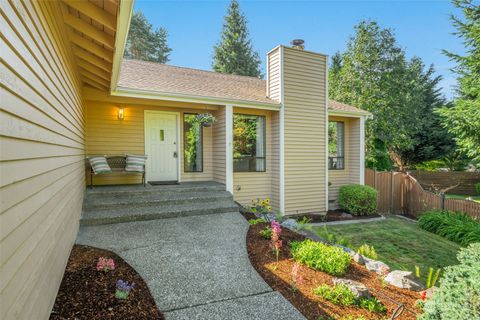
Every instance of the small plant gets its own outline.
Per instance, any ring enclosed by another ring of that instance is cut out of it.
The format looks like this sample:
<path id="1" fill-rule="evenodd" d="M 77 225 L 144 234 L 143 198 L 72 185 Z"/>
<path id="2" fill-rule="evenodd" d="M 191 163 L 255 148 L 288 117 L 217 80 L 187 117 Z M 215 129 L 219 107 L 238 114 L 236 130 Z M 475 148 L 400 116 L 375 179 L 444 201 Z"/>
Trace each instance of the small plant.
<path id="1" fill-rule="evenodd" d="M 303 277 L 301 274 L 301 267 L 299 263 L 295 262 L 292 268 L 291 274 L 292 276 L 292 281 L 291 286 L 293 291 L 297 291 L 299 286 L 303 284 Z"/>
<path id="2" fill-rule="evenodd" d="M 278 263 L 280 251 L 282 247 L 282 240 L 275 240 L 277 241 L 273 242 L 273 247 L 276 257 L 276 259 L 277 263 Z"/>
<path id="3" fill-rule="evenodd" d="M 340 187 L 339 191 L 339 195 L 338 202 L 341 208 L 345 210 L 349 213 L 353 215 L 371 215 L 377 213 L 377 199 L 378 195 L 376 190 L 368 186 L 362 185 L 351 184 Z"/>
<path id="4" fill-rule="evenodd" d="M 357 252 L 361 255 L 371 259 L 376 260 L 378 259 L 378 256 L 373 246 L 369 246 L 368 244 L 364 244 L 358 248 Z"/>
<path id="5" fill-rule="evenodd" d="M 131 290 L 135 287 L 135 283 L 133 281 L 130 285 L 127 281 L 124 281 L 120 279 L 121 280 L 118 280 L 116 284 L 116 288 L 115 297 L 118 299 L 123 300 L 127 299 L 129 295 Z"/>
<path id="6" fill-rule="evenodd" d="M 197 116 L 197 120 L 199 123 L 201 125 L 205 127 L 209 127 L 213 125 L 214 124 L 216 119 L 215 118 L 212 114 L 208 113 L 203 113 L 205 114 L 198 114 Z"/>
<path id="7" fill-rule="evenodd" d="M 434 268 L 430 267 L 429 269 L 427 278 L 426 283 L 426 287 L 429 288 L 434 287 L 438 280 L 442 269 L 440 268 L 438 268 L 434 273 Z M 419 267 L 417 266 L 415 266 L 415 274 L 417 278 L 420 278 L 421 276 L 421 272 Z"/>
<path id="8" fill-rule="evenodd" d="M 295 261 L 304 264 L 313 269 L 319 270 L 328 273 L 332 275 L 339 276 L 344 274 L 351 263 L 352 259 L 350 255 L 342 250 L 341 248 L 317 242 L 308 239 L 300 242 L 291 242 L 291 252 Z"/>
<path id="9" fill-rule="evenodd" d="M 272 235 L 271 236 L 272 243 L 276 257 L 277 263 L 279 256 L 280 250 L 282 246 L 282 240 L 280 240 L 280 236 L 282 231 L 281 226 L 277 221 L 272 221 L 271 224 Z"/>
<path id="10" fill-rule="evenodd" d="M 261 237 L 267 240 L 270 240 L 272 237 L 272 231 L 271 227 L 267 227 L 260 231 L 260 233 Z"/>
<path id="11" fill-rule="evenodd" d="M 261 218 L 257 218 L 259 219 L 252 219 L 248 220 L 248 223 L 251 225 L 255 225 L 257 224 L 266 222 L 265 219 Z"/>
<path id="12" fill-rule="evenodd" d="M 340 284 L 333 287 L 323 284 L 313 290 L 316 295 L 318 295 L 335 304 L 338 304 L 346 306 L 356 304 L 356 297 L 346 285 Z"/>
<path id="13" fill-rule="evenodd" d="M 346 285 L 340 284 L 331 287 L 325 284 L 323 284 L 313 290 L 315 294 L 321 296 L 332 303 L 347 306 L 352 305 L 356 305 L 364 309 L 368 310 L 372 312 L 385 312 L 386 310 L 385 306 L 379 301 L 375 297 L 365 298 L 357 298 L 352 292 Z"/>
<path id="14" fill-rule="evenodd" d="M 465 214 L 449 211 L 441 211 L 435 210 L 424 213 L 418 220 L 418 225 L 423 229 L 436 234 L 464 246 L 468 245 L 475 242 L 480 242 L 480 223 L 469 216 Z"/>
<path id="15" fill-rule="evenodd" d="M 100 257 L 98 259 L 96 268 L 98 272 L 99 271 L 106 272 L 111 271 L 115 269 L 115 264 L 114 260 L 110 258 Z"/>
<path id="16" fill-rule="evenodd" d="M 271 212 L 272 208 L 270 204 L 270 200 L 268 198 L 263 200 L 258 198 L 258 199 L 252 201 L 252 203 L 250 207 L 250 210 L 254 213 L 258 215 L 262 215 L 265 220 L 265 221 L 270 222 L 268 215 Z"/>
<path id="17" fill-rule="evenodd" d="M 307 225 L 312 221 L 312 219 L 307 217 L 303 217 L 302 219 L 297 220 L 297 226 L 298 230 L 304 230 L 311 229 L 311 227 Z"/>
<path id="18" fill-rule="evenodd" d="M 334 234 L 329 232 L 327 227 L 325 224 L 322 231 L 318 231 L 317 234 L 321 237 L 327 242 L 331 244 L 339 244 L 339 245 L 353 249 L 352 245 L 349 239 L 342 237 L 338 237 Z"/>

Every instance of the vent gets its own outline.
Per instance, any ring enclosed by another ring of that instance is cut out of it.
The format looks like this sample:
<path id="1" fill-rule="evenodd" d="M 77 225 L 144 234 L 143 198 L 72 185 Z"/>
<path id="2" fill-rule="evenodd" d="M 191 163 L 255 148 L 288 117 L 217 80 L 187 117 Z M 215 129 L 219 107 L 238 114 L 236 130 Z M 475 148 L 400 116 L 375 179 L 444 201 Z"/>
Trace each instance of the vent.
<path id="1" fill-rule="evenodd" d="M 304 44 L 304 40 L 302 39 L 295 39 L 291 41 L 292 48 L 298 49 L 300 50 L 304 50 L 305 46 Z"/>

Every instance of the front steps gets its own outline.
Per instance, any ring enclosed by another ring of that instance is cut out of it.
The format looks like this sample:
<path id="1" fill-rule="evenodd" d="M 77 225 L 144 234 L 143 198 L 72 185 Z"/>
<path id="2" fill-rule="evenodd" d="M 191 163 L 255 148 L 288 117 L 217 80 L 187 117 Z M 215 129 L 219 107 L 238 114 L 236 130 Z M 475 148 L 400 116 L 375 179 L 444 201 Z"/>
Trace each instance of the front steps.
<path id="1" fill-rule="evenodd" d="M 213 182 L 196 182 L 194 183 L 183 183 L 178 185 L 138 186 L 97 186 L 92 189 L 87 189 L 84 201 L 80 225 L 97 225 L 169 218 L 219 213 L 238 212 L 238 205 L 234 202 L 231 194 L 225 190 L 223 185 Z"/>

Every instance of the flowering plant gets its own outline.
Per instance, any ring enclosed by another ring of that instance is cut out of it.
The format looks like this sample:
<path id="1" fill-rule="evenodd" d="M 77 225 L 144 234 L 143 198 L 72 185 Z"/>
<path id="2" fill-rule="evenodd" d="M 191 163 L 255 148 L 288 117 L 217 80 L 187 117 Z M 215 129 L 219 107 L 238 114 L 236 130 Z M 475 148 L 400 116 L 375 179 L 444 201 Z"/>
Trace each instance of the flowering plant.
<path id="1" fill-rule="evenodd" d="M 119 279 L 116 284 L 116 288 L 115 297 L 118 299 L 124 300 L 128 298 L 130 291 L 135 287 L 135 283 L 133 282 L 130 284 L 126 281 Z"/>
<path id="2" fill-rule="evenodd" d="M 97 268 L 97 271 L 100 271 L 107 272 L 115 269 L 115 263 L 113 259 L 103 257 L 99 257 L 98 260 L 96 268 Z"/>
<path id="3" fill-rule="evenodd" d="M 250 208 L 253 213 L 262 215 L 265 220 L 269 222 L 270 221 L 268 218 L 267 214 L 271 212 L 272 208 L 270 204 L 270 200 L 268 198 L 263 200 L 261 199 L 252 200 L 252 204 L 251 204 Z"/>
<path id="4" fill-rule="evenodd" d="M 282 231 L 281 226 L 277 221 L 273 220 L 271 223 L 272 234 L 271 239 L 273 246 L 274 251 L 276 255 L 276 259 L 278 263 L 278 261 L 280 250 L 282 247 L 282 240 L 280 240 L 280 236 Z"/>
<path id="5" fill-rule="evenodd" d="M 298 286 L 302 284 L 303 284 L 303 277 L 301 274 L 301 268 L 299 263 L 295 262 L 292 268 L 291 274 L 292 276 L 292 286 L 291 284 L 293 291 L 294 291 L 298 290 Z"/>
<path id="6" fill-rule="evenodd" d="M 215 124 L 215 118 L 212 114 L 208 113 L 203 113 L 205 114 L 199 114 L 197 115 L 197 119 L 200 124 L 205 127 L 210 127 L 214 122 Z"/>

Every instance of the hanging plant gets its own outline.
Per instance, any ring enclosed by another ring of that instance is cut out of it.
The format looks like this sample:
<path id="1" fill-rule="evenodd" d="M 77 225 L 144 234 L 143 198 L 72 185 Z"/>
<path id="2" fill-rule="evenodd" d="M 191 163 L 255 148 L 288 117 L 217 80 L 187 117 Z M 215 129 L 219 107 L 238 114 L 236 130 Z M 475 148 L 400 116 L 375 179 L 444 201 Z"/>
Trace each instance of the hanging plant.
<path id="1" fill-rule="evenodd" d="M 205 114 L 198 114 L 197 117 L 198 122 L 204 127 L 208 127 L 212 126 L 215 122 L 215 118 L 212 114 L 208 113 L 203 113 Z"/>

